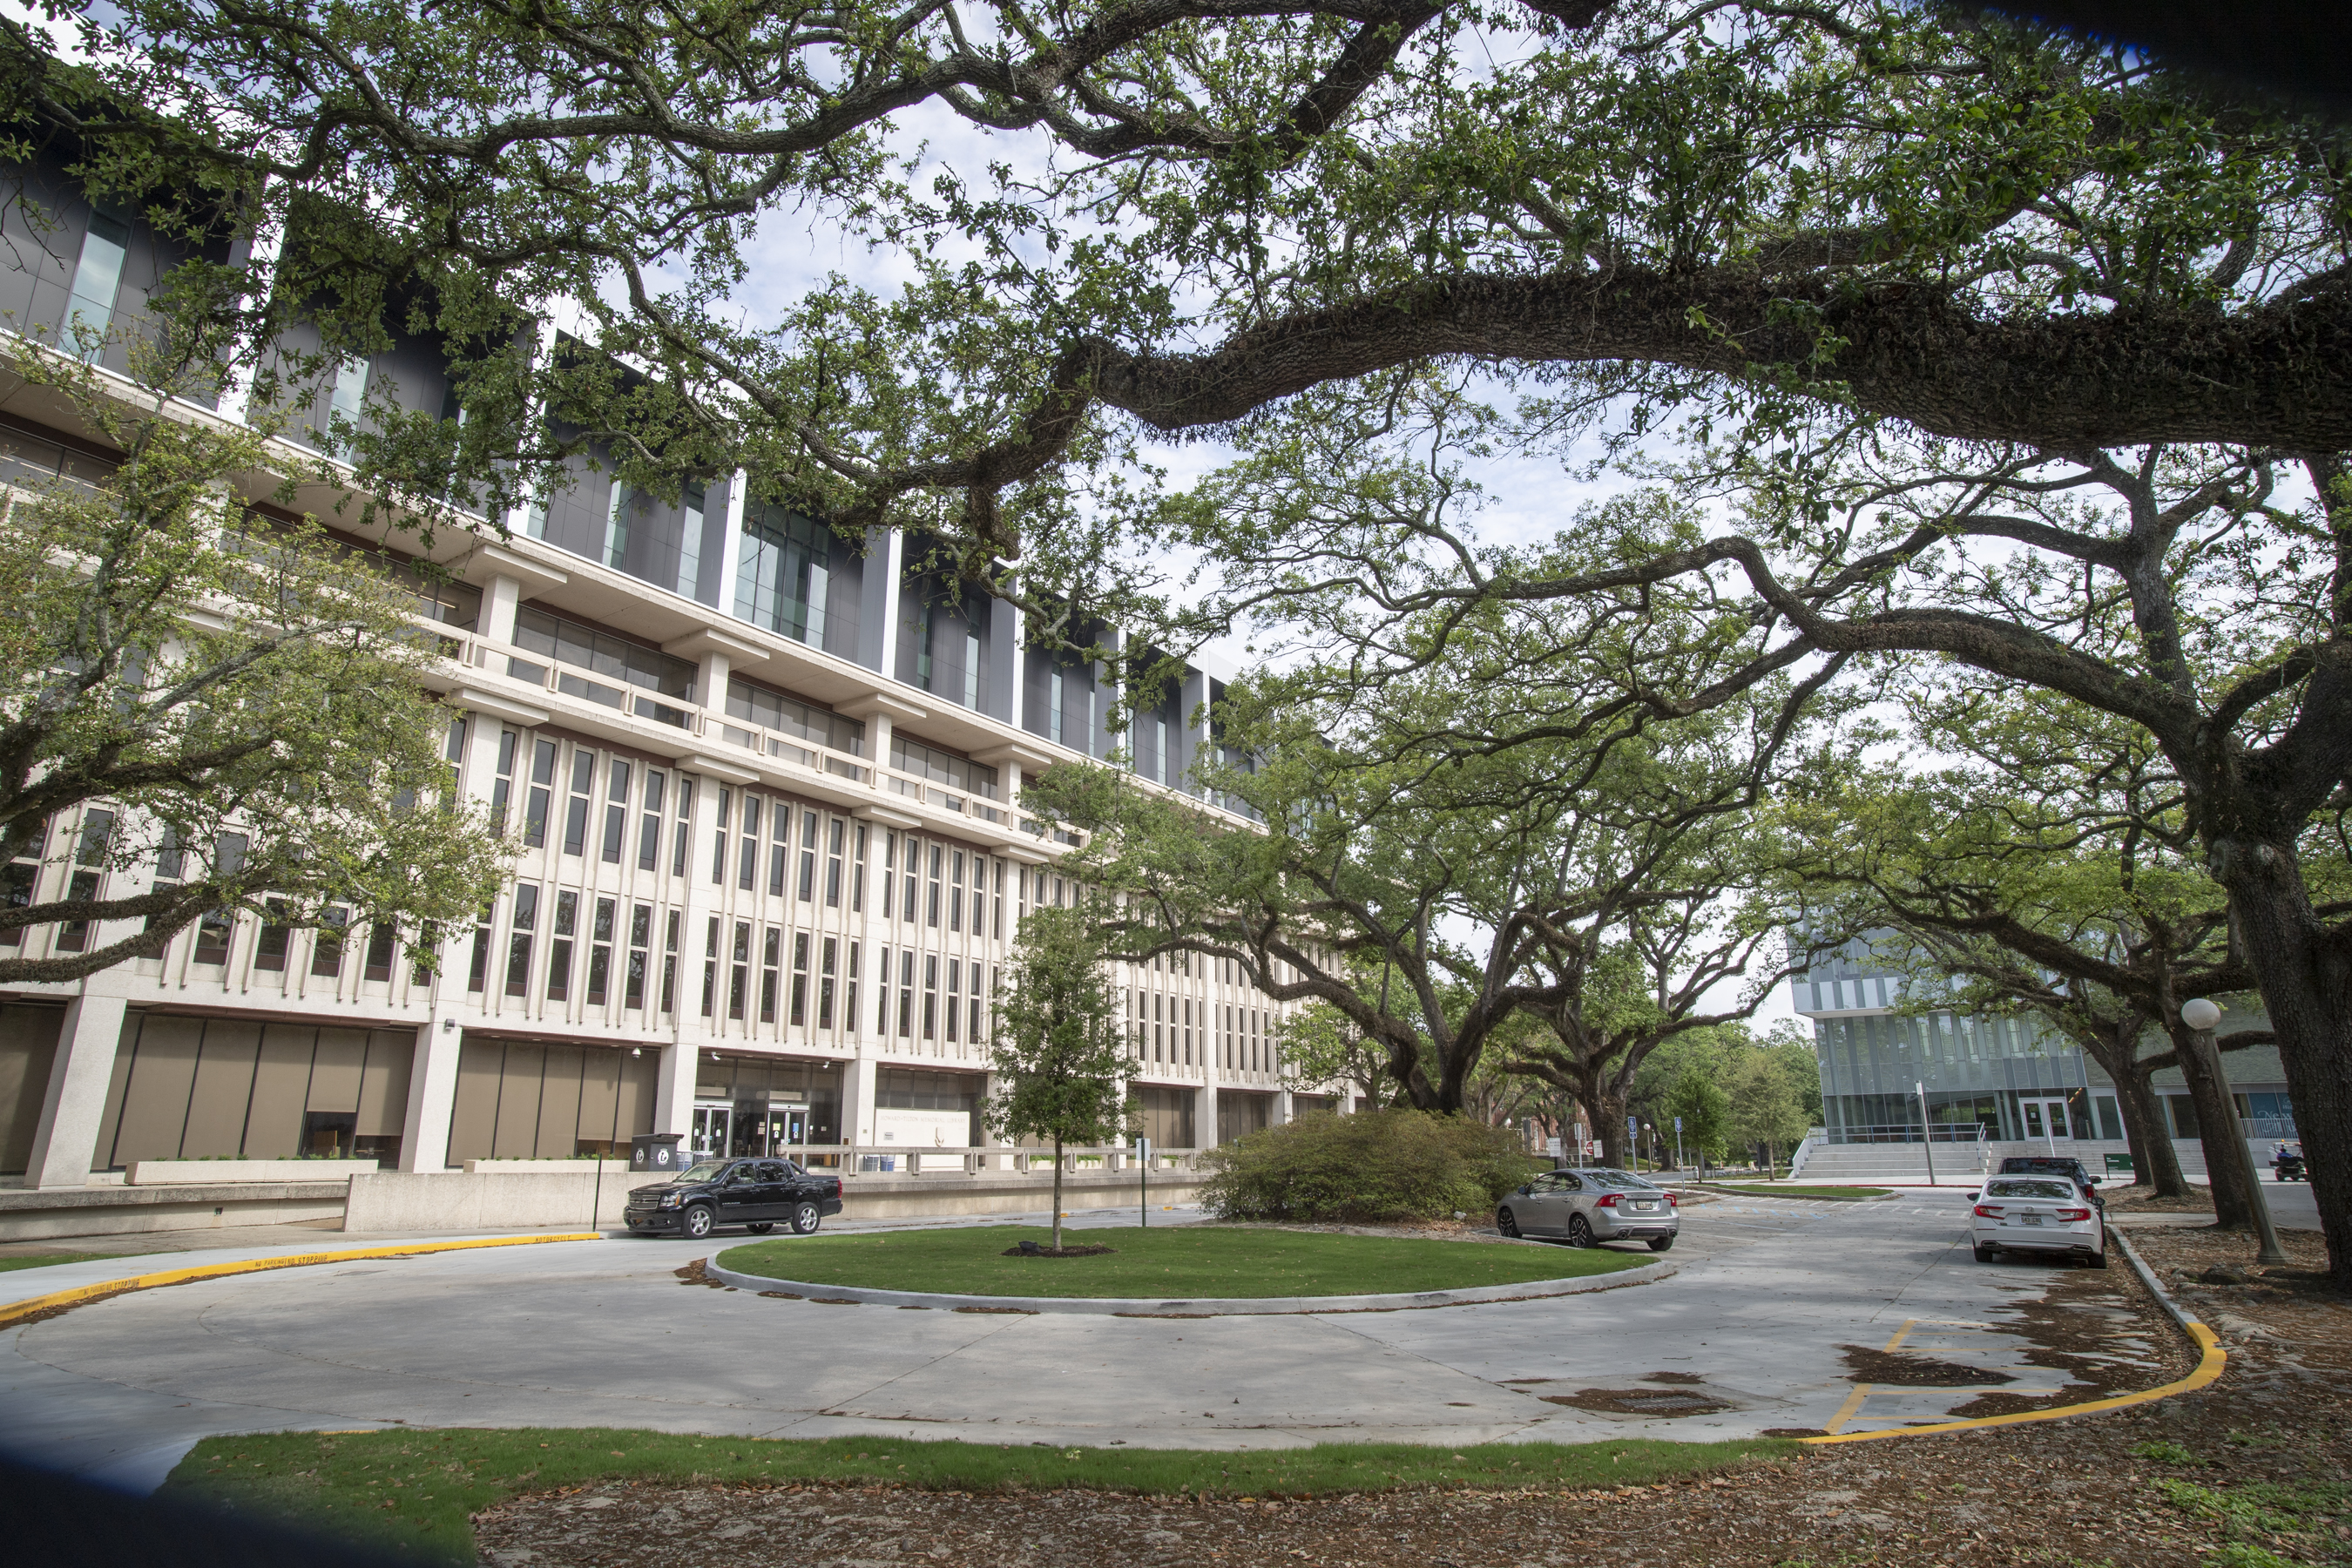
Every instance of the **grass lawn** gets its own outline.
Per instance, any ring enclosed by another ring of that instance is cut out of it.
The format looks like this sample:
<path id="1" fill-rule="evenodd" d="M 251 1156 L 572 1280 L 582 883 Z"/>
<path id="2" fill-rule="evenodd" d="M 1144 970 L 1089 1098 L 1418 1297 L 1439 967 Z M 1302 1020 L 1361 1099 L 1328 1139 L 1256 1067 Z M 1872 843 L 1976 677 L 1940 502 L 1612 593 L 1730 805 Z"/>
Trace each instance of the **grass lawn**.
<path id="1" fill-rule="evenodd" d="M 0 1272 L 5 1272 L 89 1260 L 104 1255 L 88 1254 L 73 1252 L 60 1252 L 47 1254 L 31 1254 L 10 1256 L 0 1256 Z"/>
<path id="2" fill-rule="evenodd" d="M 518 1428 L 264 1434 L 203 1439 L 170 1475 L 163 1495 L 267 1513 L 362 1542 L 445 1562 L 474 1560 L 468 1516 L 518 1493 L 623 1480 L 665 1485 L 883 1482 L 936 1490 L 1006 1491 L 1074 1488 L 1136 1493 L 1291 1497 L 1423 1487 L 1575 1490 L 1607 1485 L 1643 1483 L 1782 1455 L 1795 1445 L 1774 1438 L 1706 1444 L 1631 1440 L 1580 1445 L 1515 1443 L 1450 1449 L 1406 1445 L 1339 1445 L 1244 1452 L 997 1445 L 867 1437 L 808 1440 L 694 1436 L 621 1429 Z"/>
<path id="3" fill-rule="evenodd" d="M 1517 1283 L 1606 1273 L 1651 1262 L 1652 1254 L 1349 1236 L 1270 1229 L 1183 1226 L 1065 1230 L 1066 1243 L 1110 1246 L 1113 1253 L 1079 1258 L 1001 1257 L 1021 1240 L 1050 1241 L 1050 1230 L 1034 1226 L 990 1226 L 884 1235 L 845 1235 L 766 1241 L 729 1249 L 716 1259 L 722 1267 L 743 1273 L 812 1283 L 979 1295 L 1181 1299 L 1381 1294 Z"/>
<path id="4" fill-rule="evenodd" d="M 1750 1195 L 1856 1201 L 1888 1195 L 1892 1189 L 1874 1187 L 1843 1187 L 1840 1186 L 1709 1183 L 1708 1189 Z"/>

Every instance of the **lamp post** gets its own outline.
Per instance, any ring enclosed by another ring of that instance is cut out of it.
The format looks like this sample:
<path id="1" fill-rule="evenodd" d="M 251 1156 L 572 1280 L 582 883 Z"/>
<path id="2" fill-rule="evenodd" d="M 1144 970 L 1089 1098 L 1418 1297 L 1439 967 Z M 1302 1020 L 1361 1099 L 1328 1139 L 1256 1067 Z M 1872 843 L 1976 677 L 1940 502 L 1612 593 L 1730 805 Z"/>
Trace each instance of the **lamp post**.
<path id="1" fill-rule="evenodd" d="M 2260 1242 L 2256 1263 L 2263 1267 L 2286 1267 L 2290 1261 L 2281 1245 L 2246 1141 L 2232 1125 L 2222 1141 L 2228 1158 L 2236 1161 L 2242 1174 Z M 2227 1080 L 2221 1071 L 2213 1032 L 2221 1016 L 2221 1009 L 2209 999 L 2196 998 L 2180 1005 L 2179 1018 L 2192 1032 L 2193 1048 L 2198 1051 L 2208 1071 L 2227 1095 Z"/>
<path id="2" fill-rule="evenodd" d="M 1932 1152 L 1932 1125 L 1929 1119 L 1927 1100 L 1923 1081 L 1915 1081 L 1915 1092 L 1918 1098 L 1922 1113 L 1923 1148 L 1926 1157 L 1929 1186 L 1933 1187 L 1938 1184 L 1934 1171 Z"/>

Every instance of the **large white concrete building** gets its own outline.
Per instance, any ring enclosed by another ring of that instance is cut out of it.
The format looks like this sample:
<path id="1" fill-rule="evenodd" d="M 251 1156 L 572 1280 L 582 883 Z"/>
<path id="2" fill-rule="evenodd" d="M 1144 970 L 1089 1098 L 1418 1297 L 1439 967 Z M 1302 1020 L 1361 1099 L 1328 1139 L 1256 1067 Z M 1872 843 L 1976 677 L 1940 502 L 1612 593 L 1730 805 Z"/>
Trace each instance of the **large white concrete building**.
<path id="1" fill-rule="evenodd" d="M 439 1171 L 466 1160 L 625 1152 L 633 1134 L 671 1131 L 730 1152 L 832 1145 L 857 1158 L 980 1144 L 992 991 L 1023 912 L 1074 895 L 1055 866 L 1067 844 L 1023 814 L 1023 781 L 1052 763 L 1125 752 L 1149 786 L 1183 791 L 1227 671 L 1195 664 L 1121 737 L 1108 728 L 1119 668 L 1025 647 L 1011 606 L 948 594 L 891 534 L 855 547 L 811 521 L 750 500 L 740 474 L 659 502 L 583 462 L 550 504 L 442 535 L 435 553 L 459 579 L 419 606 L 444 640 L 436 675 L 460 787 L 521 837 L 508 886 L 430 975 L 391 931 L 292 932 L 246 915 L 191 927 L 161 953 L 72 984 L 0 991 L 0 1178 L 68 1187 L 139 1160 L 351 1151 L 406 1171 Z M 1162 1147 L 1206 1145 L 1288 1116 L 1274 1047 L 1275 1004 L 1199 960 L 1121 973 L 1134 1028 L 1133 1085 Z M 0 205 L 0 319 L 16 331 L 70 317 L 134 331 L 148 292 L 181 253 L 130 214 L 97 210 L 51 166 L 34 165 Z M 110 454 L 22 385 L 0 386 L 0 480 L 105 471 Z M 434 345 L 406 341 L 320 388 L 313 423 L 373 392 L 414 409 L 446 409 L 450 386 Z M 54 897 L 74 876 L 75 821 L 53 823 L 47 858 L 6 868 L 11 898 Z M 26 956 L 110 936 L 49 927 L 14 938 Z M 331 519 L 326 489 L 302 505 Z M 213 412 L 242 419 L 233 393 Z"/>

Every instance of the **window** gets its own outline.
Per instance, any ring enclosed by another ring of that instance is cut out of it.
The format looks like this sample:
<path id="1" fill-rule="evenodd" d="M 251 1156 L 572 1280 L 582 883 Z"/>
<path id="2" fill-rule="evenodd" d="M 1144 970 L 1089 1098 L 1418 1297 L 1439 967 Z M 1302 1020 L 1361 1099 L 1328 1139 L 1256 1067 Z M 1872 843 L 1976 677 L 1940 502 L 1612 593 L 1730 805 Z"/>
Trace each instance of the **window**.
<path id="1" fill-rule="evenodd" d="M 339 978 L 345 943 L 346 931 L 351 917 L 348 909 L 335 907 L 323 910 L 314 936 L 310 973 L 313 976 Z"/>
<path id="2" fill-rule="evenodd" d="M 702 985 L 700 1012 L 702 1016 L 710 1017 L 714 1013 L 720 923 L 719 918 L 714 914 L 708 919 L 706 936 L 706 962 Z"/>
<path id="3" fill-rule="evenodd" d="M 858 1011 L 859 942 L 853 940 L 848 944 L 846 969 L 846 984 L 845 1002 L 845 1015 L 848 1026 L 853 1034 L 857 1032 L 860 1017 Z"/>
<path id="4" fill-rule="evenodd" d="M 616 900 L 600 897 L 596 902 L 591 933 L 592 942 L 585 1002 L 592 1006 L 604 1006 L 606 1002 L 616 913 Z"/>
<path id="5" fill-rule="evenodd" d="M 85 328 L 101 339 L 109 331 L 126 260 L 130 228 L 123 219 L 101 211 L 93 212 L 74 277 L 68 308 L 70 314 L 64 346 L 85 360 L 94 359 L 101 350 L 97 344 L 87 350 L 79 349 L 73 328 Z"/>
<path id="6" fill-rule="evenodd" d="M 766 931 L 763 943 L 760 1018 L 762 1023 L 775 1023 L 779 978 L 781 930 L 771 925 Z"/>
<path id="7" fill-rule="evenodd" d="M 1004 860 L 999 859 L 995 864 L 994 912 L 992 935 L 1000 941 L 1003 936 L 1003 923 L 1006 868 Z"/>
<path id="8" fill-rule="evenodd" d="M 836 817 L 829 823 L 827 832 L 827 863 L 824 902 L 828 908 L 839 908 L 841 900 L 845 824 Z"/>
<path id="9" fill-rule="evenodd" d="M 257 935 L 253 966 L 257 972 L 281 972 L 285 969 L 291 927 L 285 921 L 288 906 L 283 900 L 272 899 L 267 901 L 267 913 Z"/>
<path id="10" fill-rule="evenodd" d="M 960 1038 L 958 1026 L 961 1008 L 961 963 L 953 957 L 947 961 L 947 994 L 945 1015 L 945 1039 L 952 1044 Z"/>
<path id="11" fill-rule="evenodd" d="M 911 1037 L 911 1024 L 915 952 L 910 949 L 901 950 L 898 1024 L 898 1035 L 903 1038 Z"/>
<path id="12" fill-rule="evenodd" d="M 505 988 L 506 995 L 519 997 L 526 996 L 540 889 L 536 885 L 523 884 L 516 889 Z"/>
<path id="13" fill-rule="evenodd" d="M 478 917 L 468 968 L 468 993 L 481 993 L 485 988 L 491 938 L 491 925 L 494 910 L 494 903 L 486 903 Z"/>
<path id="14" fill-rule="evenodd" d="M 689 834 L 695 788 L 693 780 L 682 777 L 677 781 L 677 819 L 671 876 L 683 877 L 687 874 Z"/>
<path id="15" fill-rule="evenodd" d="M 674 1012 L 675 986 L 680 931 L 680 911 L 673 910 L 667 912 L 665 930 L 665 948 L 659 1011 L 665 1015 Z"/>
<path id="16" fill-rule="evenodd" d="M 973 762 L 950 752 L 915 742 L 894 731 L 888 765 L 901 773 L 993 801 L 999 796 L 998 769 Z"/>
<path id="17" fill-rule="evenodd" d="M 820 706 L 755 683 L 740 676 L 730 676 L 727 697 L 727 712 L 737 720 L 854 756 L 863 755 L 866 722 L 843 716 Z"/>
<path id="18" fill-rule="evenodd" d="M 1055 668 L 1050 672 L 1048 700 L 1048 739 L 1058 744 L 1063 741 L 1064 676 L 1061 668 Z"/>
<path id="19" fill-rule="evenodd" d="M 938 1029 L 937 1010 L 940 960 L 936 954 L 927 954 L 924 959 L 923 996 L 923 1038 L 929 1040 L 937 1038 Z"/>
<path id="20" fill-rule="evenodd" d="M 809 938 L 806 932 L 795 932 L 793 944 L 793 970 L 790 1011 L 790 1023 L 796 1027 L 805 1023 L 809 956 Z"/>
<path id="21" fill-rule="evenodd" d="M 748 983 L 751 924 L 746 921 L 735 922 L 732 942 L 728 1017 L 740 1020 L 744 1017 Z"/>
<path id="22" fill-rule="evenodd" d="M 390 921 L 379 921 L 373 925 L 363 963 L 362 979 L 368 982 L 388 982 L 391 978 L 397 943 L 397 927 Z"/>
<path id="23" fill-rule="evenodd" d="M 565 855 L 579 856 L 584 854 L 595 763 L 595 752 L 583 749 L 573 751 L 563 848 Z"/>
<path id="24" fill-rule="evenodd" d="M 733 611 L 738 618 L 812 646 L 823 646 L 829 593 L 830 535 L 822 523 L 764 502 L 756 509 L 745 507 L 739 546 L 737 601 Z"/>
<path id="25" fill-rule="evenodd" d="M 910 836 L 905 839 L 905 872 L 903 887 L 903 899 L 900 918 L 911 921 L 917 918 L 917 891 L 919 849 L 917 841 Z"/>
<path id="26" fill-rule="evenodd" d="M 604 564 L 617 568 L 625 565 L 635 499 L 631 489 L 615 477 L 611 482 L 608 491 L 608 510 L 603 557 Z"/>
<path id="27" fill-rule="evenodd" d="M 719 790 L 713 844 L 713 858 L 710 879 L 713 886 L 723 885 L 729 839 L 731 829 L 732 791 L 723 787 Z"/>
<path id="28" fill-rule="evenodd" d="M 492 831 L 502 834 L 506 829 L 516 753 L 520 739 L 516 731 L 509 730 L 501 732 L 496 767 L 497 776 L 492 788 L 490 812 Z"/>
<path id="29" fill-rule="evenodd" d="M 941 910 L 941 877 L 943 859 L 943 850 L 939 845 L 930 847 L 928 880 L 927 923 L 933 928 L 940 927 Z"/>
<path id="30" fill-rule="evenodd" d="M 539 738 L 534 744 L 530 792 L 527 798 L 524 841 L 528 847 L 544 847 L 553 780 L 559 749 L 556 741 Z"/>
<path id="31" fill-rule="evenodd" d="M 632 779 L 632 763 L 616 756 L 610 761 L 608 775 L 608 802 L 601 855 L 604 863 L 617 865 L 621 863 L 625 830 L 628 801 Z"/>
<path id="32" fill-rule="evenodd" d="M 659 855 L 666 776 L 662 772 L 649 768 L 646 773 L 643 803 L 637 862 L 639 870 L 649 871 L 656 869 Z"/>
<path id="33" fill-rule="evenodd" d="M 550 1001 L 567 1000 L 579 898 L 577 891 L 566 889 L 557 893 L 545 994 Z"/>
<path id="34" fill-rule="evenodd" d="M 742 834 L 738 858 L 738 886 L 740 890 L 749 891 L 754 889 L 759 867 L 758 844 L 764 806 L 761 798 L 747 794 L 743 798 L 742 819 Z"/>
<path id="35" fill-rule="evenodd" d="M 518 608 L 514 646 L 619 683 L 684 702 L 694 701 L 697 665 L 527 605 Z M 583 689 L 593 682 L 558 682 L 561 689 L 618 708 L 623 706 L 622 693 L 604 687 L 600 692 Z M 642 716 L 655 717 L 653 703 L 635 708 Z"/>
<path id="36" fill-rule="evenodd" d="M 851 870 L 851 909 L 853 912 L 863 912 L 863 892 L 869 831 L 865 824 L 857 824 L 854 830 L 854 861 Z"/>
<path id="37" fill-rule="evenodd" d="M 797 891 L 799 901 L 811 902 L 813 898 L 819 823 L 817 815 L 813 812 L 803 812 L 802 851 Z"/>
<path id="38" fill-rule="evenodd" d="M 877 967 L 878 1001 L 877 1017 L 877 1034 L 887 1037 L 889 1032 L 890 990 L 890 951 L 887 947 L 877 950 Z"/>
<path id="39" fill-rule="evenodd" d="M 828 1029 L 833 1027 L 838 939 L 829 936 L 823 939 L 816 1024 L 818 1028 Z"/>
<path id="40" fill-rule="evenodd" d="M 652 909 L 649 905 L 639 903 L 633 906 L 629 933 L 629 950 L 625 982 L 624 1006 L 634 1011 L 644 1007 Z"/>

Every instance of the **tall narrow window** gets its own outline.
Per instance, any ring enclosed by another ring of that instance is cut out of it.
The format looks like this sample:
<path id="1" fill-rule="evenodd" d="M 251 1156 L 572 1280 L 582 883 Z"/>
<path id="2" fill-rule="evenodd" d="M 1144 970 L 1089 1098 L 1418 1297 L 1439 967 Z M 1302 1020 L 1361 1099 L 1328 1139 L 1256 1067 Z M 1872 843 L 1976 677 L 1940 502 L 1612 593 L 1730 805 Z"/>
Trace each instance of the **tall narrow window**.
<path id="1" fill-rule="evenodd" d="M 760 797 L 747 795 L 743 798 L 742 832 L 738 860 L 738 886 L 740 890 L 751 891 L 755 886 L 759 864 L 758 840 L 764 806 Z"/>
<path id="2" fill-rule="evenodd" d="M 909 921 L 917 919 L 917 893 L 919 851 L 918 842 L 910 836 L 905 840 L 905 867 L 901 918 Z"/>
<path id="3" fill-rule="evenodd" d="M 883 837 L 883 853 L 880 881 L 882 902 L 881 913 L 884 919 L 894 918 L 895 890 L 895 853 L 898 836 L 894 832 L 886 832 Z M 883 976 L 887 985 L 887 972 Z"/>
<path id="4" fill-rule="evenodd" d="M 593 1007 L 606 1005 L 616 913 L 616 900 L 600 897 L 596 901 L 591 931 L 592 944 L 586 987 L 586 1003 Z"/>
<path id="5" fill-rule="evenodd" d="M 580 895 L 572 889 L 562 889 L 557 893 L 545 994 L 550 1001 L 567 1001 Z"/>
<path id="6" fill-rule="evenodd" d="M 371 362 L 366 356 L 352 356 L 340 362 L 330 398 L 330 428 L 320 444 L 339 456 L 347 456 L 363 414 L 365 397 L 370 382 Z M 343 427 L 339 432 L 332 427 L 339 424 Z"/>
<path id="7" fill-rule="evenodd" d="M 62 345 L 84 360 L 94 360 L 102 351 L 102 339 L 109 330 L 127 257 L 129 226 L 121 219 L 102 212 L 94 212 L 84 241 L 71 289 L 68 328 Z M 79 346 L 73 327 L 86 328 L 96 339 L 87 350 Z"/>
<path id="8" fill-rule="evenodd" d="M 793 970 L 790 1007 L 790 1023 L 794 1026 L 802 1026 L 805 1023 L 809 955 L 809 938 L 807 932 L 795 932 L 793 942 Z"/>
<path id="9" fill-rule="evenodd" d="M 512 784 L 512 777 L 519 740 L 518 732 L 509 730 L 501 731 L 496 766 L 497 775 L 492 787 L 490 816 L 493 832 L 501 834 L 506 830 Z"/>
<path id="10" fill-rule="evenodd" d="M 648 953 L 652 910 L 649 905 L 640 903 L 633 905 L 629 931 L 629 946 L 625 980 L 624 1007 L 639 1011 L 644 1007 L 648 963 Z"/>
<path id="11" fill-rule="evenodd" d="M 468 971 L 468 993 L 479 993 L 485 990 L 490 946 L 494 902 L 486 902 L 478 915 L 472 945 Z"/>
<path id="12" fill-rule="evenodd" d="M 819 822 L 817 815 L 813 812 L 803 812 L 802 850 L 797 892 L 800 902 L 813 901 Z"/>
<path id="13" fill-rule="evenodd" d="M 728 1017 L 740 1020 L 744 1017 L 749 979 L 749 965 L 751 927 L 750 922 L 739 921 L 734 925 L 730 981 Z"/>
<path id="14" fill-rule="evenodd" d="M 291 928 L 286 921 L 288 907 L 284 900 L 271 899 L 267 901 L 265 916 L 257 938 L 253 964 L 255 971 L 280 973 L 285 969 Z"/>
<path id="15" fill-rule="evenodd" d="M 961 931 L 964 891 L 965 853 L 958 849 L 951 855 L 951 873 L 949 890 L 950 917 L 948 929 L 951 931 Z"/>
<path id="16" fill-rule="evenodd" d="M 831 820 L 827 828 L 827 863 L 824 901 L 827 907 L 839 908 L 841 901 L 845 825 L 839 818 Z"/>
<path id="17" fill-rule="evenodd" d="M 889 1033 L 889 1018 L 891 994 L 890 950 L 886 947 L 877 951 L 877 1034 L 887 1038 Z"/>
<path id="18" fill-rule="evenodd" d="M 392 974 L 397 944 L 397 927 L 390 921 L 377 921 L 371 926 L 368 943 L 364 955 L 362 979 L 369 982 L 388 982 Z"/>
<path id="19" fill-rule="evenodd" d="M 525 883 L 516 888 L 505 987 L 505 994 L 519 997 L 527 996 L 533 936 L 540 890 L 537 885 Z"/>
<path id="20" fill-rule="evenodd" d="M 540 738 L 534 742 L 530 788 L 528 795 L 525 816 L 525 843 L 530 847 L 544 847 L 546 840 L 552 785 L 559 752 L 557 742 Z"/>
<path id="21" fill-rule="evenodd" d="M 996 861 L 994 868 L 995 886 L 994 890 L 992 937 L 999 940 L 1003 938 L 1006 867 L 1005 862 L 1001 858 Z"/>
<path id="22" fill-rule="evenodd" d="M 1155 738 L 1154 777 L 1157 782 L 1164 785 L 1170 782 L 1170 763 L 1168 746 L 1168 730 L 1165 719 L 1154 718 Z"/>
<path id="23" fill-rule="evenodd" d="M 611 760 L 608 772 L 608 804 L 600 858 L 604 863 L 617 865 L 621 863 L 625 835 L 627 806 L 632 779 L 632 763 L 616 756 Z"/>
<path id="24" fill-rule="evenodd" d="M 929 851 L 929 876 L 927 881 L 927 924 L 936 929 L 940 924 L 941 906 L 941 881 L 943 849 L 935 844 Z"/>
<path id="25" fill-rule="evenodd" d="M 858 1010 L 858 992 L 860 943 L 853 939 L 848 944 L 846 969 L 846 985 L 845 1002 L 845 1017 L 851 1032 L 856 1034 L 861 1019 Z"/>
<path id="26" fill-rule="evenodd" d="M 723 787 L 719 790 L 713 845 L 713 858 L 710 879 L 713 886 L 723 885 L 729 840 L 731 830 L 732 792 Z"/>
<path id="27" fill-rule="evenodd" d="M 712 914 L 708 921 L 706 937 L 706 963 L 702 984 L 700 1013 L 703 1017 L 714 1016 L 720 924 L 720 918 Z"/>
<path id="28" fill-rule="evenodd" d="M 976 711 L 981 708 L 981 644 L 976 633 L 968 629 L 965 639 L 965 660 L 963 705 Z"/>
<path id="29" fill-rule="evenodd" d="M 317 977 L 340 978 L 351 913 L 347 908 L 332 907 L 321 911 L 319 925 L 315 931 L 310 973 Z"/>
<path id="30" fill-rule="evenodd" d="M 635 496 L 631 489 L 615 477 L 610 485 L 603 560 L 604 564 L 616 568 L 623 567 L 626 556 Z"/>
<path id="31" fill-rule="evenodd" d="M 1064 705 L 1064 674 L 1058 667 L 1050 672 L 1048 701 L 1048 739 L 1056 743 L 1062 742 L 1064 736 L 1063 709 Z"/>
<path id="32" fill-rule="evenodd" d="M 971 994 L 968 1000 L 969 1015 L 968 1043 L 979 1044 L 982 1037 L 982 997 L 981 990 L 981 967 L 977 960 L 970 963 Z"/>
<path id="33" fill-rule="evenodd" d="M 898 1026 L 898 1033 L 903 1038 L 911 1037 L 911 1026 L 914 968 L 916 956 L 912 949 L 901 950 L 900 962 Z"/>
<path id="34" fill-rule="evenodd" d="M 947 994 L 945 1014 L 945 1039 L 952 1044 L 959 1039 L 959 1016 L 961 1010 L 961 962 L 950 957 L 946 963 L 947 979 Z"/>
<path id="35" fill-rule="evenodd" d="M 923 1021 L 922 1038 L 929 1040 L 937 1038 L 937 1014 L 939 971 L 939 957 L 935 954 L 927 954 L 924 959 L 923 994 Z"/>
<path id="36" fill-rule="evenodd" d="M 835 973 L 837 955 L 837 939 L 828 936 L 822 940 L 816 1025 L 819 1028 L 829 1029 L 833 1026 L 835 987 Z"/>
<path id="37" fill-rule="evenodd" d="M 664 1014 L 674 1013 L 675 987 L 680 935 L 681 910 L 667 910 L 665 930 L 665 947 L 659 1004 L 659 1011 Z"/>
<path id="38" fill-rule="evenodd" d="M 769 891 L 772 896 L 781 897 L 784 894 L 790 852 L 792 808 L 788 803 L 777 802 L 774 808 L 769 867 Z"/>
<path id="39" fill-rule="evenodd" d="M 868 839 L 868 829 L 865 824 L 857 824 L 854 830 L 854 858 L 851 869 L 850 907 L 853 912 L 863 912 L 863 889 L 865 885 Z"/>
<path id="40" fill-rule="evenodd" d="M 572 759 L 563 847 L 565 855 L 579 856 L 584 853 L 593 785 L 595 752 L 583 749 L 575 749 Z"/>
<path id="41" fill-rule="evenodd" d="M 683 489 L 683 514 L 675 590 L 681 595 L 693 599 L 698 594 L 701 551 L 705 522 L 706 492 L 703 486 L 689 484 Z"/>
<path id="42" fill-rule="evenodd" d="M 690 829 L 695 789 L 693 779 L 682 777 L 677 781 L 677 815 L 672 861 L 670 874 L 675 877 L 687 876 Z"/>
<path id="43" fill-rule="evenodd" d="M 638 853 L 638 869 L 646 871 L 656 870 L 659 857 L 666 775 L 658 770 L 647 769 L 643 797 Z"/>
<path id="44" fill-rule="evenodd" d="M 773 1023 L 776 1019 L 780 957 L 781 930 L 770 925 L 766 930 L 763 942 L 760 1018 L 762 1023 Z"/>

